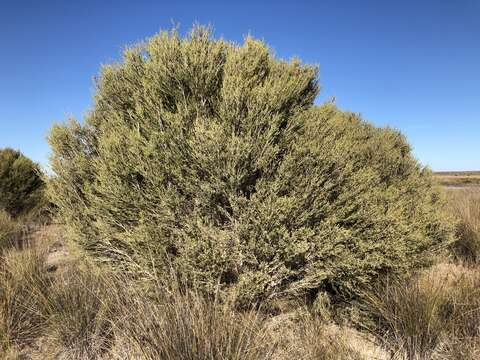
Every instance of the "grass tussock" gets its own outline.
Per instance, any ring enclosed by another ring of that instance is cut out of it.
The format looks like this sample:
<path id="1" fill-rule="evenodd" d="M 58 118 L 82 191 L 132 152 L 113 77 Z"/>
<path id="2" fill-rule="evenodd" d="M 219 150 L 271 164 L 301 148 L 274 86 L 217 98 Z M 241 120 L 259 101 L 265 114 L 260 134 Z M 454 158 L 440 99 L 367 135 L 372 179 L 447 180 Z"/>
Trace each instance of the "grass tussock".
<path id="1" fill-rule="evenodd" d="M 139 293 L 130 294 L 128 298 L 123 297 L 121 313 L 126 315 L 117 322 L 117 331 L 122 343 L 132 352 L 143 359 L 189 360 L 200 359 L 239 359 L 272 359 L 276 346 L 275 341 L 268 341 L 263 325 L 263 317 L 259 310 L 249 310 L 241 312 L 235 311 L 231 302 L 222 302 L 218 299 L 206 299 L 194 290 L 182 290 L 176 279 L 169 283 L 164 281 L 156 286 L 151 296 L 147 298 Z"/>
<path id="2" fill-rule="evenodd" d="M 105 354 L 111 347 L 113 336 L 113 322 L 116 314 L 112 311 L 114 306 L 111 296 L 115 292 L 113 279 L 109 279 L 102 274 L 90 268 L 72 266 L 59 274 L 48 295 L 48 311 L 50 315 L 48 326 L 48 332 L 46 336 L 49 344 L 67 359 L 96 359 Z"/>
<path id="3" fill-rule="evenodd" d="M 48 314 L 46 307 L 51 281 L 50 274 L 46 271 L 45 260 L 45 254 L 42 250 L 35 248 L 30 248 L 25 250 L 8 250 L 2 255 L 0 265 L 0 345 L 3 350 L 13 346 L 21 346 L 31 344 L 45 330 Z"/>
<path id="4" fill-rule="evenodd" d="M 471 264 L 479 265 L 480 261 L 480 189 L 469 189 L 453 190 L 449 192 L 449 205 L 452 213 L 457 219 L 456 231 L 457 241 L 453 243 L 451 248 L 456 259 Z"/>
<path id="5" fill-rule="evenodd" d="M 460 347 L 466 349 L 473 344 L 478 342 L 480 318 L 480 271 L 476 269 L 469 269 L 462 266 L 449 264 L 450 265 L 438 265 L 427 272 L 416 276 L 407 281 L 392 280 L 387 282 L 366 296 L 368 305 L 368 309 L 377 322 L 373 332 L 396 357 L 411 360 L 415 359 L 448 358 Z M 465 356 L 469 356 L 478 349 L 474 347 L 469 349 Z"/>
<path id="6" fill-rule="evenodd" d="M 11 217 L 12 216 L 2 209 L 0 209 L 0 253 L 4 249 L 18 245 L 20 241 L 22 233 L 22 224 Z"/>

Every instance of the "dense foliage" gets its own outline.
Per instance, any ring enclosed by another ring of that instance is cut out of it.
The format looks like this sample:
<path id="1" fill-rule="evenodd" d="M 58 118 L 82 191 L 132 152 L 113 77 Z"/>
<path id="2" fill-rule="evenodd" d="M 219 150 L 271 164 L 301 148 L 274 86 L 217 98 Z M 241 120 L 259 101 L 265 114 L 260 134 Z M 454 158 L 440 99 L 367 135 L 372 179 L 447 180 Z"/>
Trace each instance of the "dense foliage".
<path id="1" fill-rule="evenodd" d="M 242 301 L 315 294 L 319 289 L 346 295 L 355 293 L 359 285 L 368 284 L 380 274 L 403 272 L 422 263 L 428 251 L 450 240 L 452 228 L 443 217 L 441 197 L 433 185 L 430 173 L 418 164 L 403 136 L 395 130 L 374 128 L 357 115 L 341 111 L 331 104 L 318 107 L 312 106 L 318 91 L 317 67 L 277 59 L 263 42 L 248 37 L 242 46 L 213 39 L 208 30 L 197 28 L 184 39 L 175 32 L 161 33 L 140 46 L 127 49 L 120 63 L 104 66 L 98 80 L 94 106 L 82 125 L 75 120 L 54 127 L 49 138 L 53 151 L 51 162 L 54 175 L 49 182 L 49 192 L 71 236 L 92 253 L 118 267 L 143 274 L 154 268 L 159 271 L 169 266 L 210 292 L 220 287 L 234 290 Z"/>
<path id="2" fill-rule="evenodd" d="M 44 184 L 42 179 L 40 170 L 38 165 L 18 151 L 7 148 L 5 149 L 0 149 L 0 209 L 7 211 L 10 215 L 15 216 L 26 213 L 39 206 L 42 201 Z"/>

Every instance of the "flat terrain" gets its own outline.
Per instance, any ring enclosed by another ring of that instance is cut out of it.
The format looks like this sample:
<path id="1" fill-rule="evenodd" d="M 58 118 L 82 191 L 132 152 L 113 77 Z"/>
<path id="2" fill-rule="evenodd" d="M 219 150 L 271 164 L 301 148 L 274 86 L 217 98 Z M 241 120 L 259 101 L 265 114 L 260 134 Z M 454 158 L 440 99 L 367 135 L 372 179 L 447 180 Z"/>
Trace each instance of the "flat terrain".
<path id="1" fill-rule="evenodd" d="M 449 187 L 463 187 L 480 186 L 480 171 L 460 171 L 456 172 L 435 172 L 434 175 L 440 184 Z"/>

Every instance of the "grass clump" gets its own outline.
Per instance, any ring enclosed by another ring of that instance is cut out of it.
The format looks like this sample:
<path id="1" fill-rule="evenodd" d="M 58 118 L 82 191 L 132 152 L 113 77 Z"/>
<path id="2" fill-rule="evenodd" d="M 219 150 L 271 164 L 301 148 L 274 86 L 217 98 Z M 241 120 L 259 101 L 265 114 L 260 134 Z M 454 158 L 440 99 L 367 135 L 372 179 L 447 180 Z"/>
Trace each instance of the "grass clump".
<path id="1" fill-rule="evenodd" d="M 4 251 L 0 261 L 0 348 L 3 356 L 28 353 L 33 348 L 40 347 L 41 357 L 48 353 L 66 359 L 93 359 L 101 357 L 108 351 L 113 340 L 113 323 L 115 319 L 114 304 L 111 300 L 115 298 L 115 279 L 76 262 L 54 274 L 47 260 L 48 246 L 47 242 L 37 244 L 30 244 L 20 249 L 11 248 Z"/>
<path id="2" fill-rule="evenodd" d="M 410 281 L 396 280 L 385 283 L 373 293 L 366 295 L 369 310 L 376 321 L 376 326 L 374 332 L 396 356 L 410 360 L 417 359 L 432 359 L 451 356 L 459 347 L 464 347 L 464 354 L 466 358 L 479 350 L 474 345 L 479 339 L 480 301 L 480 272 L 476 269 L 467 269 L 460 266 L 450 264 L 435 266 L 427 272 L 413 277 Z"/>
<path id="3" fill-rule="evenodd" d="M 0 255 L 5 249 L 13 247 L 17 247 L 21 244 L 22 232 L 22 224 L 18 221 L 14 220 L 9 213 L 2 209 L 0 209 Z"/>
<path id="4" fill-rule="evenodd" d="M 2 256 L 0 262 L 0 347 L 4 350 L 13 347 L 22 347 L 33 343 L 45 330 L 48 317 L 47 304 L 51 282 L 50 274 L 46 271 L 45 258 L 45 253 L 37 248 L 31 248 L 23 250 L 7 250 Z"/>
<path id="5" fill-rule="evenodd" d="M 206 298 L 194 290 L 190 290 L 178 285 L 177 280 L 170 280 L 168 284 L 157 286 L 151 294 L 147 297 L 138 292 L 131 294 L 121 302 L 124 309 L 120 313 L 127 315 L 119 319 L 117 329 L 119 338 L 123 346 L 129 349 L 130 353 L 143 359 L 193 360 L 200 359 L 225 359 L 240 360 L 273 359 L 276 343 L 268 339 L 264 331 L 264 318 L 258 310 L 251 310 L 240 312 L 235 311 L 231 303 L 227 302 L 222 303 L 219 299 Z"/>
<path id="6" fill-rule="evenodd" d="M 50 345 L 66 359 L 96 359 L 106 354 L 113 343 L 113 322 L 115 318 L 114 305 L 116 284 L 114 278 L 110 278 L 94 269 L 81 266 L 70 266 L 58 275 L 48 294 L 48 311 L 50 315 L 48 323 L 48 333 L 46 337 Z"/>
<path id="7" fill-rule="evenodd" d="M 440 289 L 429 284 L 423 284 L 418 281 L 407 283 L 396 282 L 388 284 L 377 294 L 371 296 L 369 300 L 372 311 L 378 321 L 378 335 L 394 353 L 405 352 L 407 359 L 412 360 L 417 358 L 422 359 L 428 359 L 439 344 L 443 339 L 446 323 L 440 312 L 446 301 L 444 292 Z"/>
<path id="8" fill-rule="evenodd" d="M 478 265 L 480 262 L 480 189 L 470 188 L 472 189 L 458 189 L 449 191 L 449 204 L 452 214 L 454 214 L 457 220 L 456 229 L 456 234 L 457 240 L 452 244 L 451 249 L 455 257 L 459 260 L 472 265 Z"/>

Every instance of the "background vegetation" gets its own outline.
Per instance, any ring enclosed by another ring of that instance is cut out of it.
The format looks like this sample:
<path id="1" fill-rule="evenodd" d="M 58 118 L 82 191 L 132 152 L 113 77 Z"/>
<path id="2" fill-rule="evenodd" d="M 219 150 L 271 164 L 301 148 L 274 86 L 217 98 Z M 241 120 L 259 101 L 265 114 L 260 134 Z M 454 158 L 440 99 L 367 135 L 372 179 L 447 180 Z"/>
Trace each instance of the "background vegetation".
<path id="1" fill-rule="evenodd" d="M 42 175 L 39 166 L 18 151 L 7 148 L 5 149 L 0 149 L 0 210 L 4 210 L 12 216 L 24 215 L 44 205 L 43 194 L 44 183 L 41 177 Z"/>
<path id="2" fill-rule="evenodd" d="M 480 186 L 480 171 L 458 171 L 456 172 L 436 172 L 434 175 L 437 181 L 441 184 L 448 187 L 476 186 Z"/>

